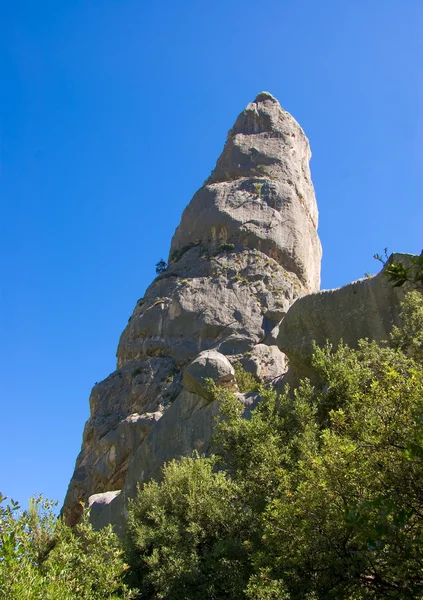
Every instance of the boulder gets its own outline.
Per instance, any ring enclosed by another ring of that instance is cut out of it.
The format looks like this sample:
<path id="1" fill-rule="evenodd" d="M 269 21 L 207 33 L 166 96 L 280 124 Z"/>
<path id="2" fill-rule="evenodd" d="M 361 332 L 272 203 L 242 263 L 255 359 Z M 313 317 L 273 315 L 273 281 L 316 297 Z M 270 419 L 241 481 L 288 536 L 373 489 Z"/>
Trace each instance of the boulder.
<path id="1" fill-rule="evenodd" d="M 90 521 L 95 524 L 95 529 L 98 530 L 112 522 L 110 507 L 113 501 L 117 498 L 120 493 L 120 489 L 115 491 L 110 491 L 93 495 L 88 498 L 88 506 L 90 510 Z"/>
<path id="2" fill-rule="evenodd" d="M 267 384 L 274 383 L 283 376 L 287 369 L 287 361 L 286 357 L 279 349 L 276 345 L 269 346 L 265 344 L 259 344 L 253 347 L 252 351 L 243 356 L 240 362 L 243 368 L 247 371 L 252 373 L 253 375 Z"/>
<path id="3" fill-rule="evenodd" d="M 208 381 L 212 380 L 217 386 L 232 387 L 236 386 L 235 377 L 235 371 L 228 359 L 222 354 L 213 350 L 209 350 L 201 353 L 188 365 L 183 374 L 183 384 L 185 389 L 202 397 L 211 401 L 213 397 L 208 388 Z"/>

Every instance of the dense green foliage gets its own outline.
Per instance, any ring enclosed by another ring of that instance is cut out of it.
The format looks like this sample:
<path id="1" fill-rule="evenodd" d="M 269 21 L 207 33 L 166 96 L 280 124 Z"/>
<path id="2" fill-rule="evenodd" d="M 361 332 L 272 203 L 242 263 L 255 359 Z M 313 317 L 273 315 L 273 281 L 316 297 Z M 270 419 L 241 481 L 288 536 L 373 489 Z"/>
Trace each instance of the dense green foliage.
<path id="1" fill-rule="evenodd" d="M 238 361 L 234 366 L 236 382 L 237 382 L 238 388 L 241 393 L 246 393 L 255 391 L 259 391 L 260 384 L 259 380 L 251 373 L 243 369 L 242 365 Z"/>
<path id="2" fill-rule="evenodd" d="M 9 600 L 94 600 L 126 598 L 134 597 L 123 581 L 123 574 L 127 568 L 118 540 L 109 527 L 99 532 L 94 532 L 88 521 L 88 513 L 84 514 L 82 522 L 73 530 L 63 524 L 62 519 L 57 519 L 53 511 L 54 504 L 40 497 L 31 501 L 29 510 L 22 512 L 16 502 L 6 503 L 6 498 L 0 495 L 0 597 Z"/>
<path id="3" fill-rule="evenodd" d="M 222 453 L 218 470 L 214 468 L 216 459 L 188 458 L 167 465 L 162 484 L 147 483 L 132 506 L 129 534 L 133 575 L 137 576 L 145 598 L 189 599 L 194 598 L 314 599 L 360 600 L 378 598 L 423 598 L 423 473 L 422 469 L 423 447 L 423 297 L 417 292 L 408 295 L 403 312 L 404 328 L 394 330 L 390 346 L 381 347 L 363 340 L 355 351 L 347 347 L 315 349 L 314 369 L 322 385 L 313 387 L 307 381 L 291 394 L 261 389 L 262 400 L 249 420 L 242 418 L 242 404 L 226 390 L 216 390 L 222 404 L 223 417 L 217 428 L 217 440 Z"/>
<path id="4" fill-rule="evenodd" d="M 246 569 L 247 550 L 243 542 L 248 539 L 249 515 L 245 512 L 243 503 L 239 501 L 239 488 L 223 471 L 214 472 L 215 459 L 193 457 L 170 462 L 165 468 L 163 482 L 160 486 L 154 481 L 145 485 L 131 509 L 128 530 L 130 541 L 129 559 L 132 566 L 132 582 L 143 591 L 142 597 L 178 599 L 183 598 L 206 598 L 241 597 L 245 581 L 248 576 Z"/>
<path id="5" fill-rule="evenodd" d="M 261 401 L 248 419 L 243 416 L 244 407 L 227 388 L 213 388 L 222 408 L 216 431 L 217 456 L 207 458 L 196 455 L 166 464 L 161 483 L 146 483 L 130 506 L 125 558 L 110 528 L 94 533 L 86 518 L 72 531 L 53 515 L 50 504 L 39 499 L 24 513 L 0 496 L 0 596 L 11 600 L 30 599 L 72 600 L 134 597 L 126 586 L 137 587 L 139 599 L 200 600 L 324 600 L 423 599 L 423 295 L 416 291 L 407 295 L 403 307 L 401 328 L 395 328 L 388 343 L 380 346 L 362 339 L 356 348 L 315 348 L 313 365 L 318 385 L 303 381 L 297 389 L 280 394 L 260 386 Z M 255 387 L 258 383 L 246 379 L 241 386 Z M 240 369 L 236 380 L 245 376 Z"/>

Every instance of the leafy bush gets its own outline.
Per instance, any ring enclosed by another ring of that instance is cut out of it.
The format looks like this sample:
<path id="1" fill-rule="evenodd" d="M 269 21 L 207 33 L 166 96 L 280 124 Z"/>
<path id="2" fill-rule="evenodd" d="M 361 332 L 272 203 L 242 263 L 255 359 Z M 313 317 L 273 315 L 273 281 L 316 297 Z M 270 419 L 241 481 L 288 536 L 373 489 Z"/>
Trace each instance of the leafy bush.
<path id="1" fill-rule="evenodd" d="M 356 351 L 341 345 L 334 354 L 329 347 L 315 350 L 314 368 L 325 385 L 322 389 L 313 389 L 305 382 L 292 396 L 267 393 L 249 422 L 241 418 L 239 409 L 224 407 L 226 418 L 220 425 L 220 440 L 237 483 L 245 482 L 244 497 L 260 516 L 258 530 L 262 539 L 254 554 L 254 573 L 249 590 L 274 586 L 293 600 L 303 598 L 353 599 L 372 598 L 420 598 L 423 593 L 423 579 L 420 560 L 423 543 L 423 425 L 423 372 L 421 360 L 423 320 L 415 318 L 423 312 L 423 297 L 414 291 L 403 305 L 403 328 L 393 333 L 394 347 L 381 348 L 364 340 Z M 420 342 L 415 348 L 408 345 L 410 328 L 415 332 L 418 321 L 420 325 Z"/>
<path id="2" fill-rule="evenodd" d="M 128 526 L 128 557 L 132 566 L 131 581 L 141 589 L 143 598 L 166 598 L 171 599 L 194 598 L 241 598 L 243 589 L 248 579 L 248 545 L 250 522 L 249 515 L 240 499 L 238 487 L 224 471 L 214 472 L 215 458 L 201 458 L 197 456 L 169 462 L 163 469 L 163 481 L 160 485 L 154 481 L 147 483 L 129 509 L 130 516 Z"/>
<path id="3" fill-rule="evenodd" d="M 392 284 L 395 287 L 400 287 L 407 283 L 412 284 L 414 287 L 422 289 L 423 285 L 423 250 L 419 256 L 408 256 L 409 266 L 405 266 L 402 262 L 395 262 L 393 256 L 394 255 L 388 256 L 388 251 L 385 247 L 383 255 L 376 253 L 373 257 L 385 266 L 384 274 Z"/>
<path id="4" fill-rule="evenodd" d="M 306 381 L 290 394 L 261 389 L 261 401 L 249 420 L 242 418 L 243 405 L 225 388 L 214 389 L 221 404 L 221 419 L 217 427 L 216 440 L 221 459 L 193 457 L 171 462 L 163 471 L 163 484 L 147 483 L 132 506 L 129 531 L 132 573 L 146 598 L 192 599 L 196 598 L 323 600 L 411 599 L 423 597 L 422 551 L 423 545 L 423 365 L 423 296 L 416 292 L 408 296 L 403 308 L 403 327 L 394 331 L 390 344 L 383 347 L 363 340 L 355 351 L 341 344 L 335 352 L 329 347 L 315 349 L 314 368 L 324 385 L 314 388 Z"/>
<path id="5" fill-rule="evenodd" d="M 261 194 L 263 186 L 263 183 L 259 182 L 257 182 L 253 184 L 255 195 L 259 198 L 261 198 Z"/>
<path id="6" fill-rule="evenodd" d="M 236 380 L 240 393 L 246 393 L 251 392 L 259 390 L 260 384 L 259 380 L 251 373 L 248 372 L 243 369 L 242 365 L 238 361 L 234 366 Z"/>
<path id="7" fill-rule="evenodd" d="M 214 253 L 214 256 L 216 256 L 223 253 L 229 253 L 234 251 L 235 247 L 235 245 L 231 243 L 221 243 L 217 248 Z"/>
<path id="8" fill-rule="evenodd" d="M 402 305 L 403 311 L 403 321 L 402 328 L 394 327 L 391 336 L 391 343 L 396 349 L 400 350 L 405 354 L 414 358 L 418 363 L 423 364 L 423 307 L 422 296 L 416 291 L 408 293 Z"/>
<path id="9" fill-rule="evenodd" d="M 0 597 L 10 600 L 98 600 L 124 598 L 133 598 L 135 594 L 123 582 L 123 575 L 128 566 L 124 562 L 122 549 L 110 526 L 96 533 L 88 522 L 88 513 L 85 512 L 81 523 L 73 530 L 66 526 L 53 512 L 54 504 L 40 497 L 31 500 L 29 510 L 21 511 L 18 504 L 12 501 L 6 504 L 6 498 L 0 494 Z"/>

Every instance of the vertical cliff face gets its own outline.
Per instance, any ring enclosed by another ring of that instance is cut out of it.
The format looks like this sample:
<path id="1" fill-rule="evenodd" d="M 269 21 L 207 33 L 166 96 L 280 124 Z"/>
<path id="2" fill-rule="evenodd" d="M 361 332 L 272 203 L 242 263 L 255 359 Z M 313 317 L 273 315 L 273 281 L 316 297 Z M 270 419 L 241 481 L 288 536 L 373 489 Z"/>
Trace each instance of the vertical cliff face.
<path id="1" fill-rule="evenodd" d="M 241 246 L 256 249 L 274 260 L 285 269 L 295 274 L 306 291 L 316 291 L 320 284 L 321 245 L 317 235 L 318 213 L 309 167 L 311 154 L 308 141 L 302 129 L 291 115 L 283 110 L 276 99 L 264 91 L 241 113 L 229 133 L 226 144 L 213 172 L 202 188 L 196 193 L 183 214 L 181 222 L 174 235 L 171 253 L 199 240 L 209 243 L 230 241 Z"/>
<path id="2" fill-rule="evenodd" d="M 299 125 L 270 94 L 263 92 L 241 113 L 230 132 L 223 151 L 210 177 L 191 200 L 173 237 L 167 270 L 156 278 L 138 302 L 119 342 L 117 370 L 93 388 L 90 399 L 90 417 L 85 427 L 81 452 L 78 457 L 63 509 L 69 523 L 76 522 L 80 513 L 80 503 L 91 496 L 98 514 L 111 503 L 115 508 L 105 520 L 116 520 L 116 514 L 123 509 L 124 499 L 134 493 L 136 483 L 158 475 L 162 462 L 197 449 L 207 453 L 216 406 L 201 391 L 201 382 L 191 389 L 184 389 L 183 373 L 191 362 L 204 352 L 198 362 L 207 372 L 221 374 L 225 381 L 231 381 L 230 365 L 238 362 L 265 381 L 276 380 L 286 372 L 285 357 L 276 344 L 281 321 L 296 298 L 319 289 L 321 248 L 317 232 L 317 209 L 309 168 L 310 151 L 308 141 Z"/>

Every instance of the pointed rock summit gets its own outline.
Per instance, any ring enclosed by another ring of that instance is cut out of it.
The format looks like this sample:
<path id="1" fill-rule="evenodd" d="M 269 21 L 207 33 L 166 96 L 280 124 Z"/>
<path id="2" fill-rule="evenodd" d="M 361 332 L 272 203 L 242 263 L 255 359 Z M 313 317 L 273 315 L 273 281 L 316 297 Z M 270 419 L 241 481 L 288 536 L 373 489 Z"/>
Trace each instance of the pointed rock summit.
<path id="1" fill-rule="evenodd" d="M 207 243 L 231 242 L 240 246 L 259 250 L 296 275 L 306 291 L 316 291 L 320 285 L 321 244 L 317 235 L 318 213 L 309 167 L 311 153 L 308 141 L 302 129 L 292 116 L 281 108 L 277 100 L 267 92 L 262 92 L 239 116 L 229 134 L 223 151 L 211 175 L 200 190 L 196 193 L 185 211 L 172 241 L 171 255 L 187 245 L 199 241 Z"/>
<path id="2" fill-rule="evenodd" d="M 118 527 L 123 524 L 126 500 L 135 494 L 137 484 L 159 476 L 164 462 L 196 450 L 206 454 L 210 449 L 213 421 L 217 410 L 204 385 L 204 379 L 210 377 L 237 390 L 233 367 L 237 363 L 264 381 L 278 381 L 286 372 L 286 359 L 277 344 L 280 323 L 296 297 L 319 290 L 321 247 L 317 232 L 317 207 L 309 169 L 310 150 L 307 138 L 295 119 L 283 109 L 271 94 L 262 91 L 239 116 L 229 132 L 225 146 L 212 173 L 185 209 L 172 241 L 167 269 L 156 278 L 138 302 L 120 340 L 117 353 L 117 370 L 93 388 L 90 399 L 90 417 L 85 426 L 82 447 L 68 491 L 63 510 L 69 523 L 76 523 L 81 511 L 81 502 L 89 501 L 96 526 L 112 522 Z"/>

